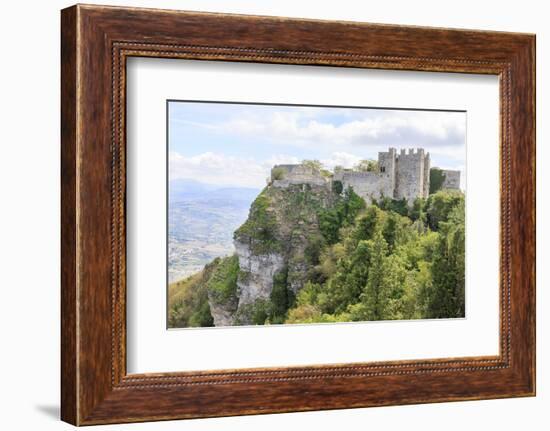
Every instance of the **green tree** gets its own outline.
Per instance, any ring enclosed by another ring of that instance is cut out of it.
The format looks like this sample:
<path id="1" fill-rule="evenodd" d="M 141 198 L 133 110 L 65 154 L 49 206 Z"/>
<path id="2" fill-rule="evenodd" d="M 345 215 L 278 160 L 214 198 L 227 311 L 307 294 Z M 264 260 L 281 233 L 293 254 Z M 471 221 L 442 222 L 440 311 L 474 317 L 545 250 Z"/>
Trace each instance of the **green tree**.
<path id="1" fill-rule="evenodd" d="M 312 169 L 316 171 L 320 171 L 324 168 L 323 167 L 322 163 L 318 160 L 310 160 L 304 159 L 301 164 Z"/>
<path id="2" fill-rule="evenodd" d="M 362 160 L 353 168 L 356 170 L 362 172 L 378 172 L 379 170 L 379 165 L 377 161 L 368 159 L 370 160 Z"/>
<path id="3" fill-rule="evenodd" d="M 286 267 L 273 276 L 273 287 L 270 296 L 271 305 L 267 314 L 271 323 L 283 323 L 285 319 L 288 309 L 294 305 L 294 293 L 288 288 L 287 284 L 288 268 Z"/>
<path id="4" fill-rule="evenodd" d="M 206 288 L 214 300 L 219 303 L 224 303 L 235 297 L 237 289 L 237 280 L 240 268 L 237 255 L 224 258 L 216 258 L 215 261 L 216 265 L 206 283 Z"/>
<path id="5" fill-rule="evenodd" d="M 364 214 L 360 215 L 355 222 L 355 227 L 351 234 L 352 238 L 356 241 L 373 239 L 372 238 L 375 232 L 383 224 L 385 217 L 385 213 L 375 206 L 373 205 L 368 207 Z"/>
<path id="6" fill-rule="evenodd" d="M 393 211 L 403 216 L 408 216 L 409 212 L 409 208 L 407 200 L 404 198 L 398 200 L 387 197 L 382 197 L 377 200 L 373 200 L 373 204 L 377 206 L 381 209 L 387 211 Z"/>
<path id="7" fill-rule="evenodd" d="M 415 300 L 416 286 L 412 273 L 407 270 L 407 264 L 403 257 L 397 253 L 392 253 L 386 260 L 384 267 L 384 290 L 386 293 L 386 302 L 382 317 L 385 320 L 399 320 L 412 318 L 417 305 Z"/>
<path id="8" fill-rule="evenodd" d="M 389 297 L 389 293 L 387 290 L 386 281 L 385 266 L 388 249 L 386 242 L 380 231 L 376 233 L 372 240 L 369 240 L 369 248 L 371 248 L 371 256 L 370 263 L 371 265 L 365 289 L 362 295 L 362 299 L 365 307 L 364 311 L 366 320 L 381 320 L 385 314 L 387 304 Z"/>
<path id="9" fill-rule="evenodd" d="M 168 292 L 168 326 L 171 328 L 196 327 L 204 327 L 213 326 L 214 322 L 210 310 L 208 299 L 207 283 L 210 277 L 219 265 L 219 259 L 207 265 L 202 271 L 187 278 L 176 282 L 169 285 Z"/>
<path id="10" fill-rule="evenodd" d="M 342 194 L 343 190 L 343 185 L 342 181 L 336 180 L 332 182 L 332 189 L 335 194 L 340 195 Z"/>
<path id="11" fill-rule="evenodd" d="M 437 249 L 431 269 L 432 275 L 431 284 L 426 293 L 426 309 L 428 317 L 435 318 L 464 317 L 465 313 L 465 232 L 464 206 L 460 205 L 453 209 L 446 222 L 440 222 L 440 234 Z"/>
<path id="12" fill-rule="evenodd" d="M 273 180 L 282 180 L 284 177 L 286 173 L 286 171 L 284 168 L 280 167 L 275 167 L 277 168 L 272 169 L 271 176 Z"/>
<path id="13" fill-rule="evenodd" d="M 281 246 L 277 239 L 277 222 L 273 213 L 270 209 L 271 202 L 266 189 L 264 189 L 253 202 L 251 206 L 248 219 L 234 232 L 234 239 L 250 239 L 252 249 L 255 253 L 260 254 L 271 251 L 277 251 Z"/>
<path id="14" fill-rule="evenodd" d="M 323 236 L 328 244 L 332 244 L 336 243 L 339 239 L 339 230 L 342 224 L 337 211 L 331 210 L 322 210 L 319 215 L 319 228 Z"/>
<path id="15" fill-rule="evenodd" d="M 441 190 L 445 179 L 445 175 L 443 171 L 441 169 L 437 168 L 431 168 L 430 171 L 430 183 L 429 194 L 433 194 Z"/>
<path id="16" fill-rule="evenodd" d="M 420 198 L 416 198 L 413 202 L 413 204 L 408 213 L 408 216 L 413 222 L 419 220 L 424 224 L 426 223 L 426 199 Z"/>
<path id="17" fill-rule="evenodd" d="M 360 301 L 362 291 L 367 282 L 369 271 L 371 267 L 372 242 L 361 240 L 357 245 L 354 251 L 347 257 L 339 260 L 337 264 L 336 270 L 332 277 L 327 281 L 323 294 L 318 297 L 322 299 L 318 303 L 324 313 L 336 314 L 343 313 L 349 305 Z"/>
<path id="18" fill-rule="evenodd" d="M 340 238 L 339 231 L 344 226 L 353 224 L 357 216 L 366 206 L 365 201 L 353 191 L 353 188 L 348 187 L 337 201 L 333 208 L 329 209 L 320 209 L 318 214 L 320 231 L 328 244 L 335 244 Z"/>
<path id="19" fill-rule="evenodd" d="M 342 203 L 338 206 L 338 210 L 340 213 L 340 217 L 345 223 L 349 224 L 353 223 L 358 214 L 363 210 L 366 206 L 365 200 L 355 193 L 352 187 L 348 187 L 344 192 L 344 197 Z"/>
<path id="20" fill-rule="evenodd" d="M 398 214 L 392 211 L 390 211 L 387 215 L 383 224 L 382 233 L 388 245 L 390 251 L 403 242 L 405 242 L 409 232 L 409 227 L 411 223 L 409 219 Z"/>
<path id="21" fill-rule="evenodd" d="M 426 212 L 427 216 L 427 223 L 432 230 L 438 230 L 440 222 L 446 222 L 450 214 L 455 208 L 460 206 L 464 207 L 464 195 L 461 191 L 455 190 L 443 190 L 445 191 L 440 191 L 430 196 L 427 201 L 427 208 Z"/>

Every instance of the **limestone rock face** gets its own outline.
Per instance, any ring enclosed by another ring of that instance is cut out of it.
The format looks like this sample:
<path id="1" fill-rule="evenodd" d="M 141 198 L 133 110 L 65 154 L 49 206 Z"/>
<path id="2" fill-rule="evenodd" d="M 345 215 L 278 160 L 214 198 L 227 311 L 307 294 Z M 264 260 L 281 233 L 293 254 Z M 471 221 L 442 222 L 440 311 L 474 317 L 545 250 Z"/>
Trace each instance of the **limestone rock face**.
<path id="1" fill-rule="evenodd" d="M 208 296 L 208 300 L 210 308 L 210 311 L 214 321 L 214 325 L 217 327 L 225 326 L 229 326 L 233 325 L 234 315 L 237 309 L 238 304 L 238 300 L 236 298 L 232 298 L 224 303 L 217 302 L 214 296 L 209 292 Z"/>
<path id="2" fill-rule="evenodd" d="M 296 296 L 299 291 L 303 287 L 305 278 L 309 267 L 306 263 L 300 261 L 296 262 L 291 261 L 288 265 L 288 286 Z"/>
<path id="3" fill-rule="evenodd" d="M 240 272 L 237 283 L 239 302 L 238 307 L 240 308 L 244 305 L 251 304 L 260 299 L 269 299 L 273 286 L 273 276 L 284 267 L 284 257 L 280 254 L 276 252 L 272 252 L 265 254 L 253 254 L 250 245 L 251 244 L 235 240 L 234 243 L 237 255 L 239 260 Z"/>
<path id="4" fill-rule="evenodd" d="M 215 326 L 260 324 L 267 315 L 277 309 L 273 301 L 277 301 L 277 308 L 285 301 L 292 301 L 303 287 L 317 262 L 312 250 L 319 249 L 319 245 L 322 240 L 319 224 L 319 213 L 333 206 L 338 197 L 322 177 L 322 184 L 290 184 L 286 187 L 278 187 L 271 185 L 265 188 L 251 205 L 248 219 L 234 234 L 235 255 L 238 260 L 238 269 L 235 292 L 229 300 L 226 295 L 216 302 L 216 297 L 209 294 L 209 303 Z M 277 291 L 273 292 L 276 284 Z"/>

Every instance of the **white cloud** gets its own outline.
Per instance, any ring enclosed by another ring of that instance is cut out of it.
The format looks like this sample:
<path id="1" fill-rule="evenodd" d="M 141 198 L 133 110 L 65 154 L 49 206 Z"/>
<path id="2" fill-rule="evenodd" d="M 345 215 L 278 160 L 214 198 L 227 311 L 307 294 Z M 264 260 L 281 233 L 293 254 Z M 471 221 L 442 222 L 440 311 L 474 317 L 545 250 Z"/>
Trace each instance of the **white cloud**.
<path id="1" fill-rule="evenodd" d="M 350 168 L 354 166 L 359 163 L 362 158 L 358 156 L 349 153 L 343 152 L 335 152 L 331 154 L 330 158 L 322 159 L 321 162 L 324 166 L 330 170 L 332 170 L 337 166 L 341 166 L 345 168 Z"/>
<path id="2" fill-rule="evenodd" d="M 436 146 L 451 154 L 458 150 L 462 152 L 465 139 L 465 114 L 457 113 L 413 111 L 365 111 L 364 116 L 354 115 L 349 121 L 336 125 L 322 119 L 312 119 L 310 112 L 296 111 L 276 111 L 262 116 L 252 112 L 240 113 L 239 117 L 209 126 L 225 134 L 266 137 L 275 143 L 305 147 L 312 145 L 327 147 L 337 145 L 343 146 L 356 145 L 374 145 L 381 149 L 390 146 L 399 147 Z"/>
<path id="3" fill-rule="evenodd" d="M 193 179 L 203 183 L 219 185 L 260 188 L 264 187 L 272 167 L 279 164 L 296 164 L 302 162 L 299 158 L 283 154 L 275 155 L 266 160 L 258 161 L 252 158 L 229 156 L 217 153 L 207 152 L 190 157 L 186 157 L 176 152 L 170 152 L 169 157 L 170 180 L 182 178 Z M 334 152 L 327 158 L 320 161 L 327 168 L 331 170 L 336 166 L 352 167 L 360 161 L 361 157 L 346 152 Z"/>
<path id="4" fill-rule="evenodd" d="M 262 165 L 267 167 L 270 169 L 272 166 L 280 164 L 296 164 L 301 162 L 302 160 L 297 157 L 281 154 L 277 155 L 275 155 L 269 158 L 269 159 L 262 163 Z"/>
<path id="5" fill-rule="evenodd" d="M 404 148 L 423 147 L 432 154 L 432 166 L 458 166 L 464 164 L 465 150 L 466 116 L 462 113 L 386 110 L 322 110 L 311 108 L 263 111 L 246 108 L 225 117 L 203 123 L 186 121 L 190 126 L 208 129 L 208 133 L 214 133 L 213 140 L 219 137 L 231 138 L 250 146 L 250 156 L 231 156 L 223 154 L 223 150 L 206 152 L 190 157 L 174 152 L 170 152 L 170 178 L 192 178 L 208 184 L 262 188 L 265 184 L 273 164 L 300 163 L 301 158 L 319 158 L 325 167 L 331 170 L 336 166 L 352 167 L 365 158 L 376 159 L 379 151 L 387 151 L 388 147 Z M 261 158 L 253 145 L 270 146 L 267 159 Z M 290 153 L 295 156 L 278 153 L 278 149 Z"/>
<path id="6" fill-rule="evenodd" d="M 207 152 L 191 157 L 187 157 L 175 152 L 170 152 L 169 157 L 169 163 L 170 179 L 187 178 L 194 179 L 201 182 L 211 184 L 231 186 L 252 187 L 263 187 L 269 174 L 269 170 L 251 158 L 242 158 L 222 155 L 211 152 Z"/>

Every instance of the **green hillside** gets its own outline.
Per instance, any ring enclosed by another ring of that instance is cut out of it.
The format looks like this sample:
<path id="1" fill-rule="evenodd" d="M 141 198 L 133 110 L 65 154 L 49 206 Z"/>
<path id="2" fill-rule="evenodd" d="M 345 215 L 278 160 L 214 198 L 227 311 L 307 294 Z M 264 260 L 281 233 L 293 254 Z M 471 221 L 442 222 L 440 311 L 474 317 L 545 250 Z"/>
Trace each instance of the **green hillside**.
<path id="1" fill-rule="evenodd" d="M 331 190 L 301 185 L 286 188 L 266 187 L 252 204 L 248 219 L 235 233 L 235 240 L 248 245 L 252 256 L 276 256 L 285 263 L 274 273 L 270 295 L 242 307 L 238 306 L 241 293 L 237 285 L 246 284 L 248 274 L 240 267 L 237 255 L 216 259 L 197 274 L 169 286 L 169 327 L 214 326 L 212 306 L 223 307 L 225 312 L 234 314 L 234 324 L 258 324 L 303 323 L 464 317 L 464 264 L 465 230 L 464 195 L 459 191 L 438 191 L 425 199 L 418 199 L 409 207 L 406 202 L 387 198 L 367 203 L 350 188 L 343 190 L 336 181 Z"/>

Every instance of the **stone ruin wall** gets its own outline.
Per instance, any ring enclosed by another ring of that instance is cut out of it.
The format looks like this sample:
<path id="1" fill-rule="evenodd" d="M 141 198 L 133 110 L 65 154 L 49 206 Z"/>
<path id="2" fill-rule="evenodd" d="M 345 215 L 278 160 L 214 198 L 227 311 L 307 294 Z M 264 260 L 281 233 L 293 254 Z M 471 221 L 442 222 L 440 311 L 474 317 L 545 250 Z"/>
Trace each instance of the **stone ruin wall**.
<path id="1" fill-rule="evenodd" d="M 389 197 L 393 197 L 393 181 L 390 173 L 364 172 L 341 171 L 334 174 L 334 181 L 341 181 L 344 189 L 346 189 L 351 186 L 356 194 L 363 198 L 369 204 L 372 198 L 378 199 L 384 196 Z"/>
<path id="2" fill-rule="evenodd" d="M 460 171 L 454 170 L 441 170 L 444 175 L 444 180 L 442 186 L 443 189 L 460 189 Z"/>
<path id="3" fill-rule="evenodd" d="M 429 152 L 425 157 L 424 163 L 423 182 L 423 193 L 422 197 L 424 198 L 428 198 L 430 189 L 430 172 L 431 168 L 430 163 L 430 157 Z"/>
<path id="4" fill-rule="evenodd" d="M 365 199 L 368 204 L 374 198 L 389 197 L 395 199 L 405 199 L 411 205 L 417 197 L 428 198 L 430 185 L 430 155 L 422 149 L 411 149 L 407 151 L 403 149 L 398 153 L 395 148 L 391 148 L 386 152 L 379 152 L 378 156 L 379 172 L 362 172 L 345 169 L 336 171 L 331 179 L 324 176 L 318 171 L 311 167 L 300 164 L 277 165 L 272 169 L 270 181 L 271 186 L 285 188 L 290 185 L 307 184 L 326 187 L 331 187 L 333 181 L 341 181 L 344 189 L 351 186 L 357 194 Z M 445 178 L 442 188 L 447 189 L 460 189 L 460 171 L 450 170 L 443 170 Z M 281 179 L 276 179 L 276 173 L 282 173 Z"/>
<path id="5" fill-rule="evenodd" d="M 290 185 L 301 184 L 308 184 L 320 186 L 327 186 L 330 184 L 330 180 L 322 175 L 321 173 L 310 167 L 300 164 L 294 165 L 277 165 L 272 168 L 271 173 L 271 183 L 273 187 L 285 188 Z M 276 171 L 283 172 L 282 179 L 274 179 L 274 172 L 278 172 Z"/>

